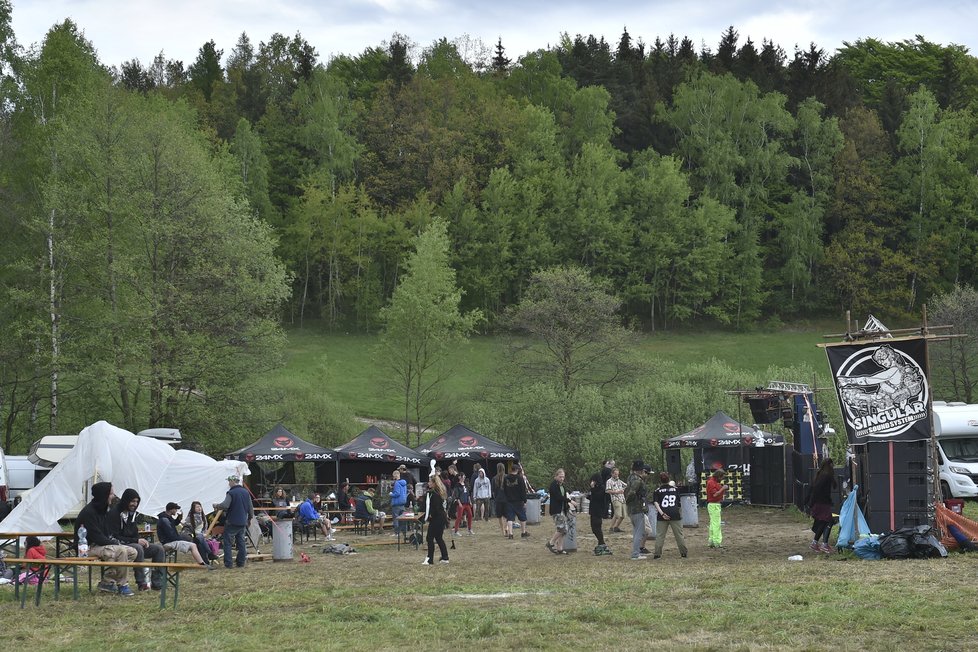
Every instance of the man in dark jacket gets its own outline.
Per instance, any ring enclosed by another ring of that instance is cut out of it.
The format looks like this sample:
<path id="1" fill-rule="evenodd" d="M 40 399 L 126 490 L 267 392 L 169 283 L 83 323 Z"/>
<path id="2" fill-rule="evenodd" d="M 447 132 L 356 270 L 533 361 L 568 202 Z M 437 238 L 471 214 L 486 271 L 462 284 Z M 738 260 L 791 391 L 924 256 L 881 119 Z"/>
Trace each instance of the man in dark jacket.
<path id="1" fill-rule="evenodd" d="M 211 570 L 211 566 L 204 560 L 209 558 L 208 550 L 201 550 L 199 544 L 179 534 L 178 525 L 181 518 L 180 507 L 177 503 L 171 502 L 166 505 L 166 510 L 157 515 L 157 533 L 164 550 L 187 554 L 191 554 L 194 560 L 199 564 Z"/>
<path id="2" fill-rule="evenodd" d="M 521 474 L 521 470 L 519 464 L 514 464 L 510 471 L 503 480 L 503 489 L 507 503 L 507 530 L 511 533 L 507 536 L 513 539 L 512 529 L 514 520 L 519 519 L 521 530 L 521 538 L 526 538 L 530 536 L 526 528 L 526 482 Z"/>
<path id="3" fill-rule="evenodd" d="M 80 512 L 75 522 L 75 535 L 76 547 L 78 540 L 78 530 L 83 526 L 86 530 L 86 539 L 89 545 L 89 556 L 105 561 L 132 562 L 136 557 L 136 551 L 109 534 L 108 514 L 110 502 L 114 495 L 111 482 L 98 482 L 91 487 L 92 499 Z M 128 584 L 128 567 L 124 566 L 106 568 L 103 580 L 97 585 L 100 591 L 118 594 L 125 597 L 130 597 L 134 595 Z"/>
<path id="4" fill-rule="evenodd" d="M 133 548 L 136 552 L 135 561 L 140 562 L 146 560 L 159 563 L 165 561 L 165 553 L 161 545 L 151 543 L 146 539 L 139 536 L 139 529 L 136 520 L 138 507 L 141 499 L 135 489 L 127 488 L 123 493 L 119 502 L 109 510 L 107 517 L 107 525 L 110 536 L 117 538 L 120 542 Z M 155 567 L 150 575 L 147 569 L 137 567 L 134 572 L 139 590 L 148 590 L 152 586 L 152 590 L 161 590 L 163 581 L 163 574 L 161 569 Z"/>
<path id="5" fill-rule="evenodd" d="M 223 538 L 225 567 L 230 569 L 234 561 L 239 568 L 244 567 L 247 559 L 246 536 L 246 530 L 254 517 L 253 505 L 249 491 L 240 485 L 240 479 L 233 475 L 228 477 L 229 489 L 224 500 L 220 503 L 213 504 L 214 510 L 226 510 L 226 521 Z M 231 559 L 232 539 L 237 548 L 237 559 Z"/>

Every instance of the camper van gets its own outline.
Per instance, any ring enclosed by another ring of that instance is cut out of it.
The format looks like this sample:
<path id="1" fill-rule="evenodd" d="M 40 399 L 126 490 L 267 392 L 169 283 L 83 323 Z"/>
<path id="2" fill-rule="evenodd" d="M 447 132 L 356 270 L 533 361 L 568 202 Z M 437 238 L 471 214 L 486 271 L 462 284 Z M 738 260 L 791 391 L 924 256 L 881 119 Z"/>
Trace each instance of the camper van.
<path id="1" fill-rule="evenodd" d="M 33 488 L 51 469 L 37 465 L 31 462 L 26 455 L 10 456 L 6 458 L 8 484 L 9 496 L 11 500 L 15 499 L 23 493 Z"/>
<path id="2" fill-rule="evenodd" d="M 933 407 L 935 431 L 937 436 L 940 480 L 943 496 L 957 498 L 978 497 L 978 405 L 953 402 L 934 401 Z"/>

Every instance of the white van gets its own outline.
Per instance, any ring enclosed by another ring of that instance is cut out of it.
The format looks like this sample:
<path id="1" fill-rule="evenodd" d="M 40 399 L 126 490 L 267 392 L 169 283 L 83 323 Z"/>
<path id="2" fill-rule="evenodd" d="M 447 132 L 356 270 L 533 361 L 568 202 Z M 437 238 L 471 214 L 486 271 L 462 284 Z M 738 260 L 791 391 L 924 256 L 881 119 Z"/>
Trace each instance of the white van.
<path id="1" fill-rule="evenodd" d="M 23 493 L 32 489 L 51 469 L 37 465 L 31 462 L 26 455 L 11 456 L 6 457 L 7 467 L 8 488 L 11 500 L 16 498 Z"/>
<path id="2" fill-rule="evenodd" d="M 935 431 L 937 436 L 940 480 L 943 496 L 957 498 L 978 497 L 978 404 L 948 403 L 941 401 L 934 401 L 933 407 Z"/>

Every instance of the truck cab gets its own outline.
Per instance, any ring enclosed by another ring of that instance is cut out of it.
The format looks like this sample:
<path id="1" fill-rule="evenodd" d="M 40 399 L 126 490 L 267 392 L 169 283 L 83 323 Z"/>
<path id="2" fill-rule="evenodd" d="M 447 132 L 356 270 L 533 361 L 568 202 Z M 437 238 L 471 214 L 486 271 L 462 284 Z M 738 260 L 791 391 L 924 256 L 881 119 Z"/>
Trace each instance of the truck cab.
<path id="1" fill-rule="evenodd" d="M 934 400 L 933 407 L 941 488 L 944 496 L 957 498 L 978 497 L 978 404 L 950 403 Z"/>

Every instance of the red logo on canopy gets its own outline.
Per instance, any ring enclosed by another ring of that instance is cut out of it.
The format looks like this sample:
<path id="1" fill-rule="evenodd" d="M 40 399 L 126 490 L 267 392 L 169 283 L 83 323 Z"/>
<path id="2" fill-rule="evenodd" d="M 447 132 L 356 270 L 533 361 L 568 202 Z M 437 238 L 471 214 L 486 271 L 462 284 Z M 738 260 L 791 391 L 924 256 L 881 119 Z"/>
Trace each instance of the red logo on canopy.
<path id="1" fill-rule="evenodd" d="M 468 447 L 472 447 L 477 446 L 478 442 L 476 438 L 472 436 L 465 436 L 460 438 L 459 442 L 461 446 Z"/>
<path id="2" fill-rule="evenodd" d="M 384 456 L 386 461 L 391 462 L 397 461 L 396 460 L 396 455 L 390 454 L 388 454 Z"/>
<path id="3" fill-rule="evenodd" d="M 292 447 L 293 445 L 293 440 L 290 438 L 285 436 L 275 437 L 274 442 L 275 446 L 283 448 Z"/>
<path id="4" fill-rule="evenodd" d="M 750 447 L 753 443 L 753 437 L 748 436 L 743 439 L 744 444 Z"/>
<path id="5" fill-rule="evenodd" d="M 349 454 L 349 458 L 352 459 L 356 459 L 358 456 L 359 455 L 355 452 L 350 452 Z"/>
<path id="6" fill-rule="evenodd" d="M 446 437 L 442 436 L 431 445 L 431 450 L 435 450 L 444 446 L 447 441 Z"/>
<path id="7" fill-rule="evenodd" d="M 305 454 L 301 452 L 297 452 L 293 455 L 297 461 L 301 461 L 305 459 Z"/>
<path id="8" fill-rule="evenodd" d="M 247 453 L 245 456 L 245 461 L 249 462 L 254 462 L 255 458 L 255 454 L 253 453 Z"/>
<path id="9" fill-rule="evenodd" d="M 444 453 L 440 452 L 436 452 L 435 454 L 435 458 L 439 460 L 443 459 L 444 457 Z"/>
<path id="10" fill-rule="evenodd" d="M 387 448 L 389 445 L 388 441 L 384 438 L 380 437 L 375 437 L 370 439 L 369 446 L 376 448 Z"/>
<path id="11" fill-rule="evenodd" d="M 716 446 L 718 442 L 719 441 L 715 438 L 714 438 L 710 440 L 710 446 Z"/>
<path id="12" fill-rule="evenodd" d="M 740 431 L 740 425 L 735 422 L 727 422 L 723 424 L 724 430 L 732 433 Z"/>
<path id="13" fill-rule="evenodd" d="M 489 452 L 487 451 L 482 451 L 479 455 L 483 458 L 488 458 L 489 456 Z"/>

